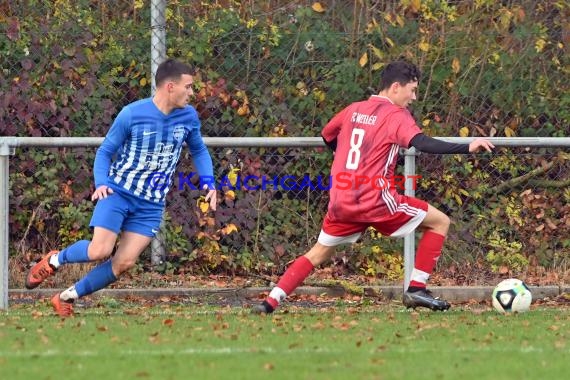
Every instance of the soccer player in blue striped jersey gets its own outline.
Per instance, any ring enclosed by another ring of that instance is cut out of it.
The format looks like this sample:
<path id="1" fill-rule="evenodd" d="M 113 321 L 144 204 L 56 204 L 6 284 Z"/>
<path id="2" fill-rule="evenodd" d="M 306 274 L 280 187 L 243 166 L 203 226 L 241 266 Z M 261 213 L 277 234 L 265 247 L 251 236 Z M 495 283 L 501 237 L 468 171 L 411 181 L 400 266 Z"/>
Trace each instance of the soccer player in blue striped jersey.
<path id="1" fill-rule="evenodd" d="M 188 103 L 192 94 L 194 68 L 177 60 L 169 59 L 158 66 L 155 79 L 157 89 L 154 96 L 134 102 L 124 107 L 118 115 L 97 152 L 94 165 L 95 189 L 91 200 L 97 201 L 90 224 L 93 229 L 92 241 L 81 240 L 62 250 L 50 252 L 31 268 L 26 279 L 26 288 L 33 289 L 58 270 L 61 265 L 72 263 L 79 263 L 108 259 L 114 250 L 118 237 L 121 233 L 121 242 L 113 256 L 96 267 L 83 278 L 64 291 L 53 296 L 51 303 L 57 314 L 64 317 L 73 316 L 73 301 L 101 289 L 116 281 L 118 276 L 134 266 L 138 258 L 158 231 L 165 205 L 165 197 L 170 187 L 172 175 L 179 160 L 184 141 L 189 148 L 196 170 L 201 178 L 213 178 L 213 167 L 211 157 L 202 139 L 198 114 Z M 205 188 L 208 192 L 206 199 L 215 211 L 217 197 L 215 189 Z"/>

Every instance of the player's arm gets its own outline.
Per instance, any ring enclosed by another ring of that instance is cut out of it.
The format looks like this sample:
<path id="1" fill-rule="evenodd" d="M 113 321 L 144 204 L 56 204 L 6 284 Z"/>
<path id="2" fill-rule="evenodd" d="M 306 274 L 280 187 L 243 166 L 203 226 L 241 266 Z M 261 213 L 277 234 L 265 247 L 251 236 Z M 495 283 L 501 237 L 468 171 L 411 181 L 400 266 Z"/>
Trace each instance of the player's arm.
<path id="1" fill-rule="evenodd" d="M 94 165 L 95 191 L 92 196 L 92 200 L 105 198 L 114 191 L 107 186 L 109 172 L 113 157 L 124 143 L 128 137 L 130 124 L 130 112 L 127 108 L 123 108 L 114 121 L 102 144 L 98 149 L 96 155 Z"/>
<path id="2" fill-rule="evenodd" d="M 326 125 L 323 129 L 321 133 L 323 140 L 328 147 L 335 151 L 337 146 L 337 139 L 342 127 L 342 123 L 346 114 L 348 107 L 342 111 L 335 115 Z"/>
<path id="3" fill-rule="evenodd" d="M 331 141 L 327 141 L 325 137 L 322 134 L 321 136 L 325 144 L 334 152 L 336 151 L 337 144 L 337 140 L 338 141 L 336 137 Z"/>
<path id="4" fill-rule="evenodd" d="M 481 150 L 492 151 L 494 145 L 488 140 L 480 138 L 475 140 L 469 144 L 463 144 L 451 143 L 432 138 L 422 133 L 417 133 L 410 141 L 409 145 L 414 147 L 420 151 L 428 153 L 443 154 L 464 154 L 476 152 Z"/>
<path id="5" fill-rule="evenodd" d="M 204 184 L 203 189 L 209 189 L 206 199 L 209 203 L 211 208 L 215 211 L 217 204 L 217 193 L 215 187 L 215 180 L 213 172 L 213 165 L 210 153 L 203 141 L 198 124 L 198 127 L 192 128 L 186 141 L 191 154 L 194 166 L 200 177 L 200 183 Z"/>

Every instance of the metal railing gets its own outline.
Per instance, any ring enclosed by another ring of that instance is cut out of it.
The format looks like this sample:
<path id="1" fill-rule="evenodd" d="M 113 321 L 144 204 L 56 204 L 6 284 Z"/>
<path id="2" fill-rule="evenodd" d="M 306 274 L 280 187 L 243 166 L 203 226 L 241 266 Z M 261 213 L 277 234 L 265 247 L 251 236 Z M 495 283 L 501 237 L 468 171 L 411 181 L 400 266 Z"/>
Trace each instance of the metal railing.
<path id="1" fill-rule="evenodd" d="M 0 283 L 0 309 L 8 309 L 8 295 L 9 221 L 9 164 L 10 156 L 15 154 L 15 149 L 27 147 L 48 147 L 52 148 L 69 147 L 97 147 L 102 143 L 103 138 L 83 137 L 69 138 L 21 137 L 0 137 L 0 205 L 0 221 L 1 225 L 0 236 L 0 273 L 2 281 Z M 272 138 L 256 137 L 207 137 L 203 139 L 209 148 L 217 147 L 238 148 L 296 147 L 307 148 L 325 146 L 320 137 L 276 137 Z M 570 138 L 489 138 L 496 147 L 564 148 L 570 148 Z M 404 238 L 404 287 L 409 281 L 415 254 L 415 243 L 414 234 L 412 233 Z M 402 151 L 405 157 L 404 171 L 407 179 L 416 174 L 416 154 L 414 148 Z M 450 142 L 459 143 L 470 143 L 474 138 L 445 137 L 439 139 Z M 414 196 L 415 192 L 410 179 L 405 184 L 405 195 Z"/>

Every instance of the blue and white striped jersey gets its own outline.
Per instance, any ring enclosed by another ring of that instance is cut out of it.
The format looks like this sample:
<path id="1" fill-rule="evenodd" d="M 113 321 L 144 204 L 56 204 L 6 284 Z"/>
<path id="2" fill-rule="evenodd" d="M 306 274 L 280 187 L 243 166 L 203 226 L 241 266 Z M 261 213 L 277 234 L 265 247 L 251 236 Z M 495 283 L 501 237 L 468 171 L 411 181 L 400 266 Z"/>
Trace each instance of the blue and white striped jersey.
<path id="1" fill-rule="evenodd" d="M 175 109 L 168 115 L 163 114 L 155 105 L 150 97 L 125 106 L 118 115 L 97 152 L 94 166 L 95 186 L 107 185 L 118 191 L 123 191 L 140 198 L 162 204 L 172 182 L 171 178 L 179 159 L 184 141 L 188 144 L 198 175 L 214 177 L 211 157 L 203 141 L 200 131 L 200 122 L 196 111 L 191 105 L 181 109 Z"/>

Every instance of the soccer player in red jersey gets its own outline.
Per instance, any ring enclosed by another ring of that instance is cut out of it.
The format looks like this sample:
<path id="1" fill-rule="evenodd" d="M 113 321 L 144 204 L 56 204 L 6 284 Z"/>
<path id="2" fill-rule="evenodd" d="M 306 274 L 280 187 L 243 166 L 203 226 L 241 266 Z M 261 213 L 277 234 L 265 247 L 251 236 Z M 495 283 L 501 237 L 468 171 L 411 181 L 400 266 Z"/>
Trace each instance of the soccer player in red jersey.
<path id="1" fill-rule="evenodd" d="M 306 253 L 296 259 L 283 275 L 264 301 L 252 309 L 253 313 L 265 314 L 273 312 L 282 300 L 301 284 L 316 266 L 331 258 L 338 244 L 354 243 L 370 225 L 386 236 L 402 237 L 418 228 L 424 231 L 418 246 L 414 267 L 409 286 L 404 293 L 403 302 L 406 307 L 425 307 L 434 310 L 447 310 L 450 306 L 449 302 L 434 297 L 425 287 L 439 257 L 450 223 L 448 216 L 423 200 L 399 194 L 393 180 L 399 149 L 414 147 L 419 151 L 441 154 L 469 153 L 481 151 L 491 151 L 494 147 L 490 141 L 480 138 L 468 144 L 454 144 L 431 138 L 423 134 L 407 107 L 415 98 L 421 71 L 414 65 L 404 61 L 394 61 L 386 66 L 381 75 L 380 92 L 367 100 L 353 103 L 332 118 L 322 131 L 322 136 L 326 144 L 335 151 L 331 175 L 333 179 L 342 177 L 344 185 L 352 179 L 352 186 L 331 186 L 329 205 L 317 243 Z"/>

